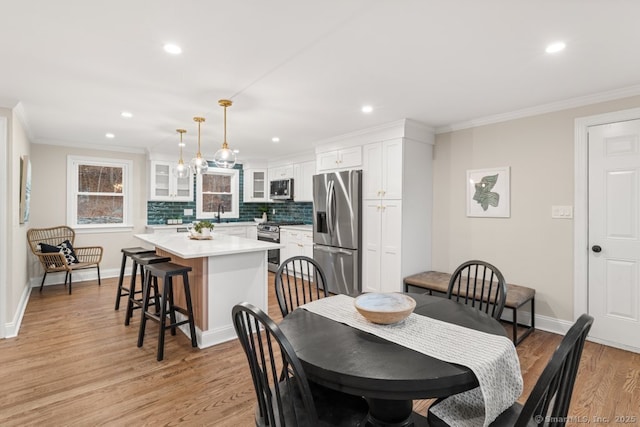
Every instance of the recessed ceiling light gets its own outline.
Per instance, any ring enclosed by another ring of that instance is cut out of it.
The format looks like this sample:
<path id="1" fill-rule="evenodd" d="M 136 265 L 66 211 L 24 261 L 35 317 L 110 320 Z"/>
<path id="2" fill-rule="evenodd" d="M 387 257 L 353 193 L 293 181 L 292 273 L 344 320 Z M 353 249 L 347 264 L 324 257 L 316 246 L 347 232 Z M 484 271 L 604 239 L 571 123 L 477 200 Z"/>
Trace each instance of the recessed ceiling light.
<path id="1" fill-rule="evenodd" d="M 133 116 L 133 114 L 131 112 L 127 111 L 122 111 L 121 114 L 122 117 L 125 118 L 132 118 Z"/>
<path id="2" fill-rule="evenodd" d="M 362 107 L 361 111 L 364 113 L 371 113 L 373 111 L 373 107 L 370 105 L 366 105 Z"/>
<path id="3" fill-rule="evenodd" d="M 560 41 L 549 44 L 546 48 L 545 51 L 548 53 L 556 53 L 561 51 L 565 49 L 566 45 L 564 42 Z"/>
<path id="4" fill-rule="evenodd" d="M 181 47 L 175 44 L 174 44 L 169 43 L 164 45 L 164 50 L 168 53 L 176 55 L 183 53 Z"/>
<path id="5" fill-rule="evenodd" d="M 111 139 L 115 138 L 115 135 L 112 133 L 107 133 L 106 132 L 105 137 Z"/>
<path id="6" fill-rule="evenodd" d="M 272 142 L 276 143 L 280 142 L 280 138 L 278 137 L 273 137 L 272 140 Z"/>

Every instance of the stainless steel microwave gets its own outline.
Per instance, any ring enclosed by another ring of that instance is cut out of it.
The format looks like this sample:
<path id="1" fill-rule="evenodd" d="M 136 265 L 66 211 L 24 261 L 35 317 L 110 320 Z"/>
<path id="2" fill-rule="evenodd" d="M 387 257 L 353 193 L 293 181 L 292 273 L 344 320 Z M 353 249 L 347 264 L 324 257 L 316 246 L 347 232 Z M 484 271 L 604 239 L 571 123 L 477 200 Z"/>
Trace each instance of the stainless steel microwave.
<path id="1" fill-rule="evenodd" d="M 293 179 L 284 179 L 274 180 L 270 181 L 270 198 L 273 200 L 293 200 L 293 194 L 294 188 Z"/>

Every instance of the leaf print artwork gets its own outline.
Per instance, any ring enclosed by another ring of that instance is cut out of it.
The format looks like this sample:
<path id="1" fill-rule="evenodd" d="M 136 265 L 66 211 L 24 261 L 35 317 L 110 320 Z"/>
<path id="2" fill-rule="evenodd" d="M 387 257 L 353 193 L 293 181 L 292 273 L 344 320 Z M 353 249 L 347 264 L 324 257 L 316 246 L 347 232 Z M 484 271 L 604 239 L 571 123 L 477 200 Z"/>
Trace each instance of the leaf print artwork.
<path id="1" fill-rule="evenodd" d="M 500 194 L 491 191 L 496 184 L 499 174 L 494 175 L 484 176 L 480 181 L 475 183 L 475 193 L 472 199 L 482 206 L 481 207 L 486 212 L 489 206 L 498 207 L 500 199 Z"/>

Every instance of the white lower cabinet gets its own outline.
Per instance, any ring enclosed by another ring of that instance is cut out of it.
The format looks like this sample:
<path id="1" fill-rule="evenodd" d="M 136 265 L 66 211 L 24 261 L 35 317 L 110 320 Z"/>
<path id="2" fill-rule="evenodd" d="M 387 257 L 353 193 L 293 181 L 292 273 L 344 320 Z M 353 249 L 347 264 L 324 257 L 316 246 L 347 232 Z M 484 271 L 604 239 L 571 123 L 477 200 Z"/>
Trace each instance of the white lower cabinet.
<path id="1" fill-rule="evenodd" d="M 402 231 L 402 202 L 398 200 L 363 200 L 363 246 L 362 287 L 363 292 L 402 292 L 401 257 Z"/>
<path id="2" fill-rule="evenodd" d="M 286 245 L 280 251 L 280 260 L 283 261 L 294 256 L 306 256 L 313 259 L 313 236 L 312 231 L 307 231 L 296 229 L 287 229 L 283 226 L 281 229 L 281 244 Z"/>

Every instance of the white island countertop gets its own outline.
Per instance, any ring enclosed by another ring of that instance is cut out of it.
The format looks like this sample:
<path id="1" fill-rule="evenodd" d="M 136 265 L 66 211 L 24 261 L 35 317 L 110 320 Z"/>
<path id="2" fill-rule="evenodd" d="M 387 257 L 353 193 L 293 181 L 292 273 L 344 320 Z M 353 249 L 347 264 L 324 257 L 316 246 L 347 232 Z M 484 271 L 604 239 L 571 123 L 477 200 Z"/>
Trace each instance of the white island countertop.
<path id="1" fill-rule="evenodd" d="M 199 258 L 253 252 L 282 248 L 284 245 L 263 241 L 254 240 L 235 236 L 218 234 L 214 234 L 212 240 L 196 240 L 190 239 L 188 233 L 179 233 L 166 233 L 136 234 L 135 237 L 154 246 L 184 259 Z"/>

